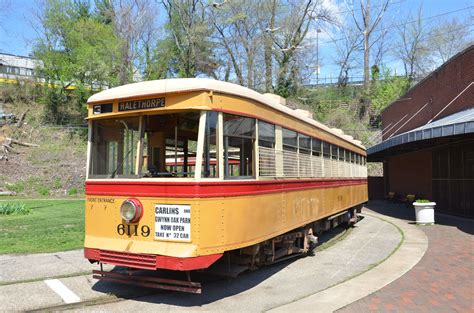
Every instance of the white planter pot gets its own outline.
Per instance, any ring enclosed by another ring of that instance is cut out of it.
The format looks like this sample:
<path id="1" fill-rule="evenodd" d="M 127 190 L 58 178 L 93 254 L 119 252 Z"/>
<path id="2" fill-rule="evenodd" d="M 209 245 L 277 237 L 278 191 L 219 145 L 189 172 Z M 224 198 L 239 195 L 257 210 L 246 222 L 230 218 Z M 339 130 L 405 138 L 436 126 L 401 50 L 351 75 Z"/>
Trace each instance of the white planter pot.
<path id="1" fill-rule="evenodd" d="M 419 224 L 434 224 L 434 208 L 436 204 L 435 202 L 424 203 L 420 203 L 414 202 L 413 204 L 415 208 L 416 219 L 416 223 Z"/>

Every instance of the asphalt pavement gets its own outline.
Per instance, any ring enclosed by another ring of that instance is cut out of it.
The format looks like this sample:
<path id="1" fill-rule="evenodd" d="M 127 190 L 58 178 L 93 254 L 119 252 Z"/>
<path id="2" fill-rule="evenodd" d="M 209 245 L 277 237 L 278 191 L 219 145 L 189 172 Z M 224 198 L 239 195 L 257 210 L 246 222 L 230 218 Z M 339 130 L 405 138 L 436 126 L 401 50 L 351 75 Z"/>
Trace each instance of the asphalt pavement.
<path id="1" fill-rule="evenodd" d="M 246 273 L 234 279 L 211 280 L 203 283 L 203 293 L 199 295 L 154 290 L 93 280 L 90 271 L 99 266 L 90 264 L 82 257 L 82 250 L 48 254 L 14 255 L 0 255 L 0 302 L 2 311 L 53 310 L 70 309 L 80 311 L 114 312 L 119 311 L 227 311 L 252 312 L 275 311 L 307 311 L 330 312 L 363 298 L 395 280 L 407 272 L 422 258 L 428 243 L 425 234 L 412 224 L 370 211 L 344 238 L 328 248 L 306 257 L 284 262 Z"/>

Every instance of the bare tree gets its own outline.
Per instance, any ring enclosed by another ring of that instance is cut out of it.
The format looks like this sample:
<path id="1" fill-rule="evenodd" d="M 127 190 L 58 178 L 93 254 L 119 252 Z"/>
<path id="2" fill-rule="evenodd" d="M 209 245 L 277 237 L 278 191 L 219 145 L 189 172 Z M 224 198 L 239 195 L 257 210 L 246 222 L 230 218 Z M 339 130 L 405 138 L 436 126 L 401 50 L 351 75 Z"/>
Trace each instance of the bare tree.
<path id="1" fill-rule="evenodd" d="M 211 32 L 211 25 L 209 25 L 208 17 L 206 14 L 206 7 L 202 1 L 196 0 L 163 0 L 162 3 L 166 12 L 168 21 L 166 27 L 169 36 L 164 40 L 168 42 L 169 48 L 165 57 L 171 62 L 174 74 L 180 77 L 194 77 L 202 72 L 212 77 L 214 70 L 219 66 L 215 62 L 212 50 L 212 44 L 209 39 Z"/>
<path id="2" fill-rule="evenodd" d="M 256 71 L 256 61 L 263 42 L 263 34 L 259 17 L 255 12 L 260 10 L 262 3 L 261 1 L 242 0 L 228 1 L 220 7 L 211 9 L 211 16 L 216 32 L 216 40 L 225 51 L 233 67 L 238 83 L 247 86 L 251 88 L 255 88 L 257 84 L 255 81 Z"/>
<path id="3" fill-rule="evenodd" d="M 429 37 L 429 44 L 432 49 L 432 61 L 439 65 L 446 62 L 450 58 L 463 49 L 473 43 L 474 38 L 470 29 L 470 25 L 467 21 L 463 22 L 456 18 L 438 24 L 434 28 Z"/>
<path id="4" fill-rule="evenodd" d="M 362 41 L 360 36 L 355 32 L 353 28 L 345 26 L 338 26 L 338 35 L 342 34 L 344 40 L 339 40 L 335 41 L 336 54 L 334 56 L 334 60 L 339 67 L 338 82 L 338 87 L 345 87 L 348 83 L 350 71 L 357 65 L 357 60 L 356 56 L 357 52 L 361 50 L 362 46 Z"/>
<path id="5" fill-rule="evenodd" d="M 416 19 L 411 14 L 402 22 L 398 28 L 398 40 L 396 52 L 396 56 L 400 58 L 403 63 L 406 77 L 408 78 L 409 82 L 413 81 L 419 72 L 424 72 L 424 65 L 428 52 L 427 39 L 428 30 L 427 26 L 423 24 L 422 13 L 422 8 L 420 5 Z"/>
<path id="6" fill-rule="evenodd" d="M 121 40 L 122 59 L 118 75 L 118 80 L 119 84 L 125 84 L 134 80 L 134 76 L 139 70 L 141 64 L 141 60 L 146 59 L 143 63 L 145 67 L 149 66 L 150 48 L 150 44 L 154 38 L 153 34 L 155 33 L 156 29 L 155 23 L 158 12 L 157 8 L 151 0 L 119 0 L 115 1 L 111 0 L 97 0 L 96 5 L 103 18 L 105 23 L 112 23 L 117 35 Z"/>
<path id="7" fill-rule="evenodd" d="M 302 0 L 298 1 L 293 1 L 289 3 L 282 9 L 278 18 L 280 24 L 276 25 L 281 28 L 274 33 L 273 37 L 275 50 L 275 58 L 278 65 L 278 71 L 276 75 L 276 92 L 282 96 L 287 97 L 295 91 L 298 75 L 294 75 L 299 72 L 299 65 L 295 62 L 298 50 L 306 48 L 303 44 L 311 25 L 315 20 L 324 21 L 330 21 L 331 19 L 329 12 L 323 5 L 322 1 L 316 0 Z"/>
<path id="8" fill-rule="evenodd" d="M 370 86 L 370 56 L 373 43 L 378 40 L 374 40 L 373 35 L 381 23 L 385 13 L 391 0 L 381 0 L 377 5 L 371 6 L 371 0 L 357 0 L 359 9 L 356 9 L 356 4 L 347 5 L 349 13 L 351 14 L 354 25 L 363 38 L 364 63 L 363 67 L 364 87 L 365 94 L 368 94 Z M 361 120 L 366 118 L 368 113 L 369 101 L 365 96 L 360 101 L 359 116 Z"/>
<path id="9" fill-rule="evenodd" d="M 393 37 L 389 34 L 390 27 L 385 27 L 382 23 L 378 35 L 372 43 L 371 55 L 373 59 L 372 64 L 380 68 L 384 66 L 384 60 L 387 53 L 392 50 L 393 45 L 391 40 Z"/>
<path id="10" fill-rule="evenodd" d="M 260 19 L 260 21 L 268 21 L 268 25 L 262 25 L 262 29 L 264 28 L 265 35 L 264 36 L 264 51 L 265 73 L 265 93 L 273 92 L 273 40 L 272 36 L 273 32 L 278 31 L 278 28 L 275 27 L 276 18 L 277 0 L 270 0 L 268 1 L 264 1 L 264 9 L 258 12 L 263 12 L 263 18 Z"/>

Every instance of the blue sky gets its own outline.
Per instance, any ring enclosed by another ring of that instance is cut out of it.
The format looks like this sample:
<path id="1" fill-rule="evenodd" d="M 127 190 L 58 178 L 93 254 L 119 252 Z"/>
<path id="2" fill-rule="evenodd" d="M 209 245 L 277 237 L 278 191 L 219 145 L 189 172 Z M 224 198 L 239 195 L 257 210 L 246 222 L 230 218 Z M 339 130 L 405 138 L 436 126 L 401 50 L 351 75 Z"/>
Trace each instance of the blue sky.
<path id="1" fill-rule="evenodd" d="M 35 13 L 39 10 L 41 1 L 25 0 L 0 0 L 0 5 L 5 2 L 9 3 L 8 11 L 0 12 L 0 52 L 21 55 L 27 55 L 31 52 L 37 33 L 34 28 Z M 431 23 L 438 23 L 444 20 L 456 17 L 464 20 L 470 17 L 474 16 L 474 0 L 392 0 L 392 3 L 387 13 L 387 17 L 395 21 L 410 14 L 416 14 L 419 6 L 423 2 L 423 16 L 427 18 L 449 12 L 460 10 L 460 11 L 444 15 L 439 17 L 426 20 Z M 322 77 L 335 74 L 335 68 L 332 56 L 332 52 L 334 48 L 332 43 L 328 43 L 329 37 L 322 32 L 319 39 L 320 47 L 319 52 L 321 56 L 321 69 L 320 76 Z M 338 7 L 342 11 L 344 1 L 332 0 L 324 0 L 330 5 Z M 474 30 L 474 21 L 471 22 L 471 30 Z M 375 3 L 378 1 L 374 0 L 371 2 Z M 470 9 L 461 9 L 470 7 Z"/>

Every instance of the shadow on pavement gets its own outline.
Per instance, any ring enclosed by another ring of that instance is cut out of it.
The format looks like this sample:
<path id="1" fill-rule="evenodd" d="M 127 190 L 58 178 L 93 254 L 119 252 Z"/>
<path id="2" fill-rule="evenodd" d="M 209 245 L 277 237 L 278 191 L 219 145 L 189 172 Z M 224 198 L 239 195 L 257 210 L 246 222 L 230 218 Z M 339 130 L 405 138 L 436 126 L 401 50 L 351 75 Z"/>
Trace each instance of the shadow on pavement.
<path id="1" fill-rule="evenodd" d="M 364 206 L 368 209 L 375 212 L 392 217 L 409 221 L 411 223 L 415 223 L 415 211 L 413 207 L 408 207 L 404 204 L 397 203 L 393 203 L 388 201 L 378 201 L 370 201 Z M 456 227 L 460 230 L 468 234 L 474 234 L 474 220 L 440 213 L 436 212 L 436 207 L 435 210 L 435 224 L 440 225 Z"/>
<path id="2" fill-rule="evenodd" d="M 296 257 L 291 259 L 274 264 L 262 267 L 255 271 L 244 272 L 235 278 L 223 278 L 204 272 L 192 272 L 191 281 L 201 282 L 202 286 L 202 294 L 193 294 L 147 288 L 104 281 L 98 281 L 93 285 L 92 289 L 105 294 L 111 294 L 123 299 L 129 299 L 133 298 L 136 301 L 151 303 L 173 305 L 183 307 L 195 307 L 211 303 L 246 291 L 253 288 L 284 269 L 301 257 Z M 143 274 L 151 276 L 156 275 L 156 277 L 180 280 L 186 280 L 185 273 L 173 271 L 160 271 L 144 271 Z M 340 226 L 319 236 L 319 244 L 327 243 L 337 236 L 343 233 L 345 228 Z M 125 269 L 117 266 L 113 271 L 122 271 Z M 308 252 L 308 257 L 317 256 L 317 251 L 313 254 Z"/>
<path id="3" fill-rule="evenodd" d="M 130 285 L 119 284 L 102 281 L 95 283 L 92 289 L 101 293 L 112 294 L 119 298 L 128 299 L 133 299 L 136 301 L 159 304 L 173 305 L 183 307 L 195 307 L 211 303 L 240 293 L 253 288 L 280 271 L 297 259 L 293 259 L 269 266 L 265 267 L 255 271 L 242 274 L 235 278 L 225 278 L 207 275 L 203 272 L 193 273 L 192 280 L 201 282 L 202 286 L 202 294 L 194 294 L 146 288 Z M 184 280 L 183 273 L 167 271 L 158 271 L 154 272 L 148 272 L 158 274 L 160 278 L 178 279 Z"/>

